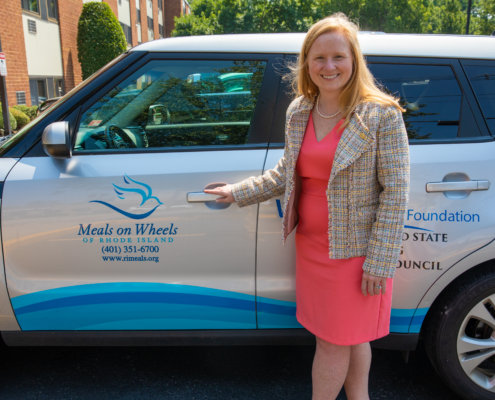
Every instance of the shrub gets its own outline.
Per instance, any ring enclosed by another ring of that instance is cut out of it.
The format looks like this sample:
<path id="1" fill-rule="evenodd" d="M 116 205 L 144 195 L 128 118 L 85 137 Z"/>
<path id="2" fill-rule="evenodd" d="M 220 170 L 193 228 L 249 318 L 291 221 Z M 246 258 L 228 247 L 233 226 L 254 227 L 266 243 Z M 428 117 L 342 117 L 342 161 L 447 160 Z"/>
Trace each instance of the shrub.
<path id="1" fill-rule="evenodd" d="M 78 57 L 82 70 L 83 79 L 85 79 L 117 56 L 126 51 L 127 45 L 123 30 L 108 4 L 97 2 L 84 3 L 78 24 L 77 42 L 78 50 Z"/>
<path id="2" fill-rule="evenodd" d="M 37 110 L 38 106 L 31 106 L 31 107 L 24 105 L 16 105 L 12 107 L 22 112 L 27 115 L 30 119 L 30 120 L 34 119 L 37 115 Z"/>
<path id="3" fill-rule="evenodd" d="M 13 114 L 9 110 L 10 123 L 12 131 L 16 130 L 17 128 L 17 121 Z M 4 125 L 3 115 L 1 107 L 1 103 L 0 106 L 0 128 L 3 129 Z"/>
<path id="4" fill-rule="evenodd" d="M 11 107 L 10 110 L 11 116 L 12 114 L 17 122 L 17 129 L 20 129 L 26 125 L 30 122 L 30 118 L 23 112 L 18 109 Z"/>

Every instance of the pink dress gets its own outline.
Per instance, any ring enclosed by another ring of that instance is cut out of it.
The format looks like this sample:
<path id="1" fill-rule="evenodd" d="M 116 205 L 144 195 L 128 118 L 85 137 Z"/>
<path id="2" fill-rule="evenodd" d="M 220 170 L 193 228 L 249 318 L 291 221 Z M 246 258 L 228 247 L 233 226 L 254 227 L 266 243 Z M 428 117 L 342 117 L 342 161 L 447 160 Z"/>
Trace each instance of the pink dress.
<path id="1" fill-rule="evenodd" d="M 330 259 L 328 255 L 328 206 L 326 191 L 336 149 L 342 133 L 342 120 L 318 143 L 311 114 L 308 123 L 296 166 L 297 172 L 302 181 L 298 207 L 299 221 L 296 233 L 296 284 L 297 320 L 310 332 L 324 340 L 339 345 L 352 345 L 371 341 L 387 335 L 389 331 L 392 291 L 392 279 L 387 279 L 386 295 L 364 296 L 361 291 L 362 267 L 365 257 L 357 257 L 346 259 Z"/>

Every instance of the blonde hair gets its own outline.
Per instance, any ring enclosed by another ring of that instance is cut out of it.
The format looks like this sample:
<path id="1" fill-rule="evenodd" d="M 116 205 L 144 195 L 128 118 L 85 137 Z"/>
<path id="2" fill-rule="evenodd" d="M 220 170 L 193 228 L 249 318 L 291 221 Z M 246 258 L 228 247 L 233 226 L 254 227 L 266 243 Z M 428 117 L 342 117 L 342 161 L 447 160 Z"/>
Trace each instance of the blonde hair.
<path id="1" fill-rule="evenodd" d="M 341 13 L 336 13 L 317 22 L 311 26 L 304 40 L 297 64 L 292 70 L 292 83 L 296 96 L 303 96 L 314 101 L 319 93 L 319 89 L 312 81 L 309 75 L 308 68 L 308 54 L 310 49 L 317 38 L 323 34 L 334 32 L 339 32 L 346 38 L 350 48 L 353 59 L 353 70 L 350 78 L 342 90 L 339 100 L 340 106 L 344 111 L 344 115 L 347 123 L 352 112 L 358 104 L 367 101 L 374 101 L 382 104 L 394 106 L 404 112 L 397 99 L 379 89 L 373 76 L 369 70 L 359 45 L 357 33 L 359 29 L 357 25 L 349 20 L 345 14 Z"/>

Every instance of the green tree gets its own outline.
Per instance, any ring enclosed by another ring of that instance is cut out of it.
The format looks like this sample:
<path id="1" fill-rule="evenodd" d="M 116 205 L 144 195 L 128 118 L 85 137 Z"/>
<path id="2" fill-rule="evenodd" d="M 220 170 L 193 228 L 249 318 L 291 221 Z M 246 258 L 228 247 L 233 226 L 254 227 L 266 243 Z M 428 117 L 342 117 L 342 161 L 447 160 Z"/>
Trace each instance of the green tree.
<path id="1" fill-rule="evenodd" d="M 465 7 L 463 10 L 462 4 L 457 0 L 444 0 L 439 3 L 436 9 L 438 25 L 434 31 L 434 33 L 461 34 L 465 33 L 466 19 L 467 16 Z"/>
<path id="2" fill-rule="evenodd" d="M 495 32 L 495 1 L 491 0 L 479 0 L 474 2 L 471 19 L 471 24 L 470 33 L 489 35 Z"/>
<path id="3" fill-rule="evenodd" d="M 191 4 L 191 14 L 175 18 L 175 29 L 172 36 L 184 36 L 202 34 L 242 33 L 261 32 L 274 32 L 305 31 L 313 22 L 318 9 L 317 5 L 319 0 L 315 1 L 304 0 L 197 0 Z"/>
<path id="4" fill-rule="evenodd" d="M 127 46 L 125 37 L 121 26 L 107 3 L 94 2 L 90 2 L 83 5 L 82 13 L 79 19 L 78 26 L 77 42 L 78 48 L 78 59 L 81 64 L 83 79 L 85 79 L 117 56 L 124 52 Z"/>
<path id="5" fill-rule="evenodd" d="M 391 32 L 430 33 L 464 33 L 465 29 L 468 0 L 301 0 L 195 0 L 191 7 L 191 15 L 176 18 L 176 29 L 173 33 L 174 36 L 221 33 L 271 32 L 306 31 L 313 22 L 333 13 L 343 12 L 359 25 L 364 30 Z M 488 34 L 495 29 L 495 0 L 473 0 L 472 33 L 481 33 Z"/>

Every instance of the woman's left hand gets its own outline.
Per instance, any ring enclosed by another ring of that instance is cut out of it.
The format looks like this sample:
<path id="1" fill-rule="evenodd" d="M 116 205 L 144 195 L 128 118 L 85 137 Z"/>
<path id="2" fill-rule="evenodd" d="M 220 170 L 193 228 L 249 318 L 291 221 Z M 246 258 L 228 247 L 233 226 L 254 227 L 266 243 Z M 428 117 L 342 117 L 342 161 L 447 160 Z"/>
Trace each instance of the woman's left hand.
<path id="1" fill-rule="evenodd" d="M 361 290 L 364 296 L 369 295 L 377 295 L 381 293 L 385 295 L 386 289 L 386 278 L 382 277 L 375 276 L 363 271 L 361 287 Z"/>

